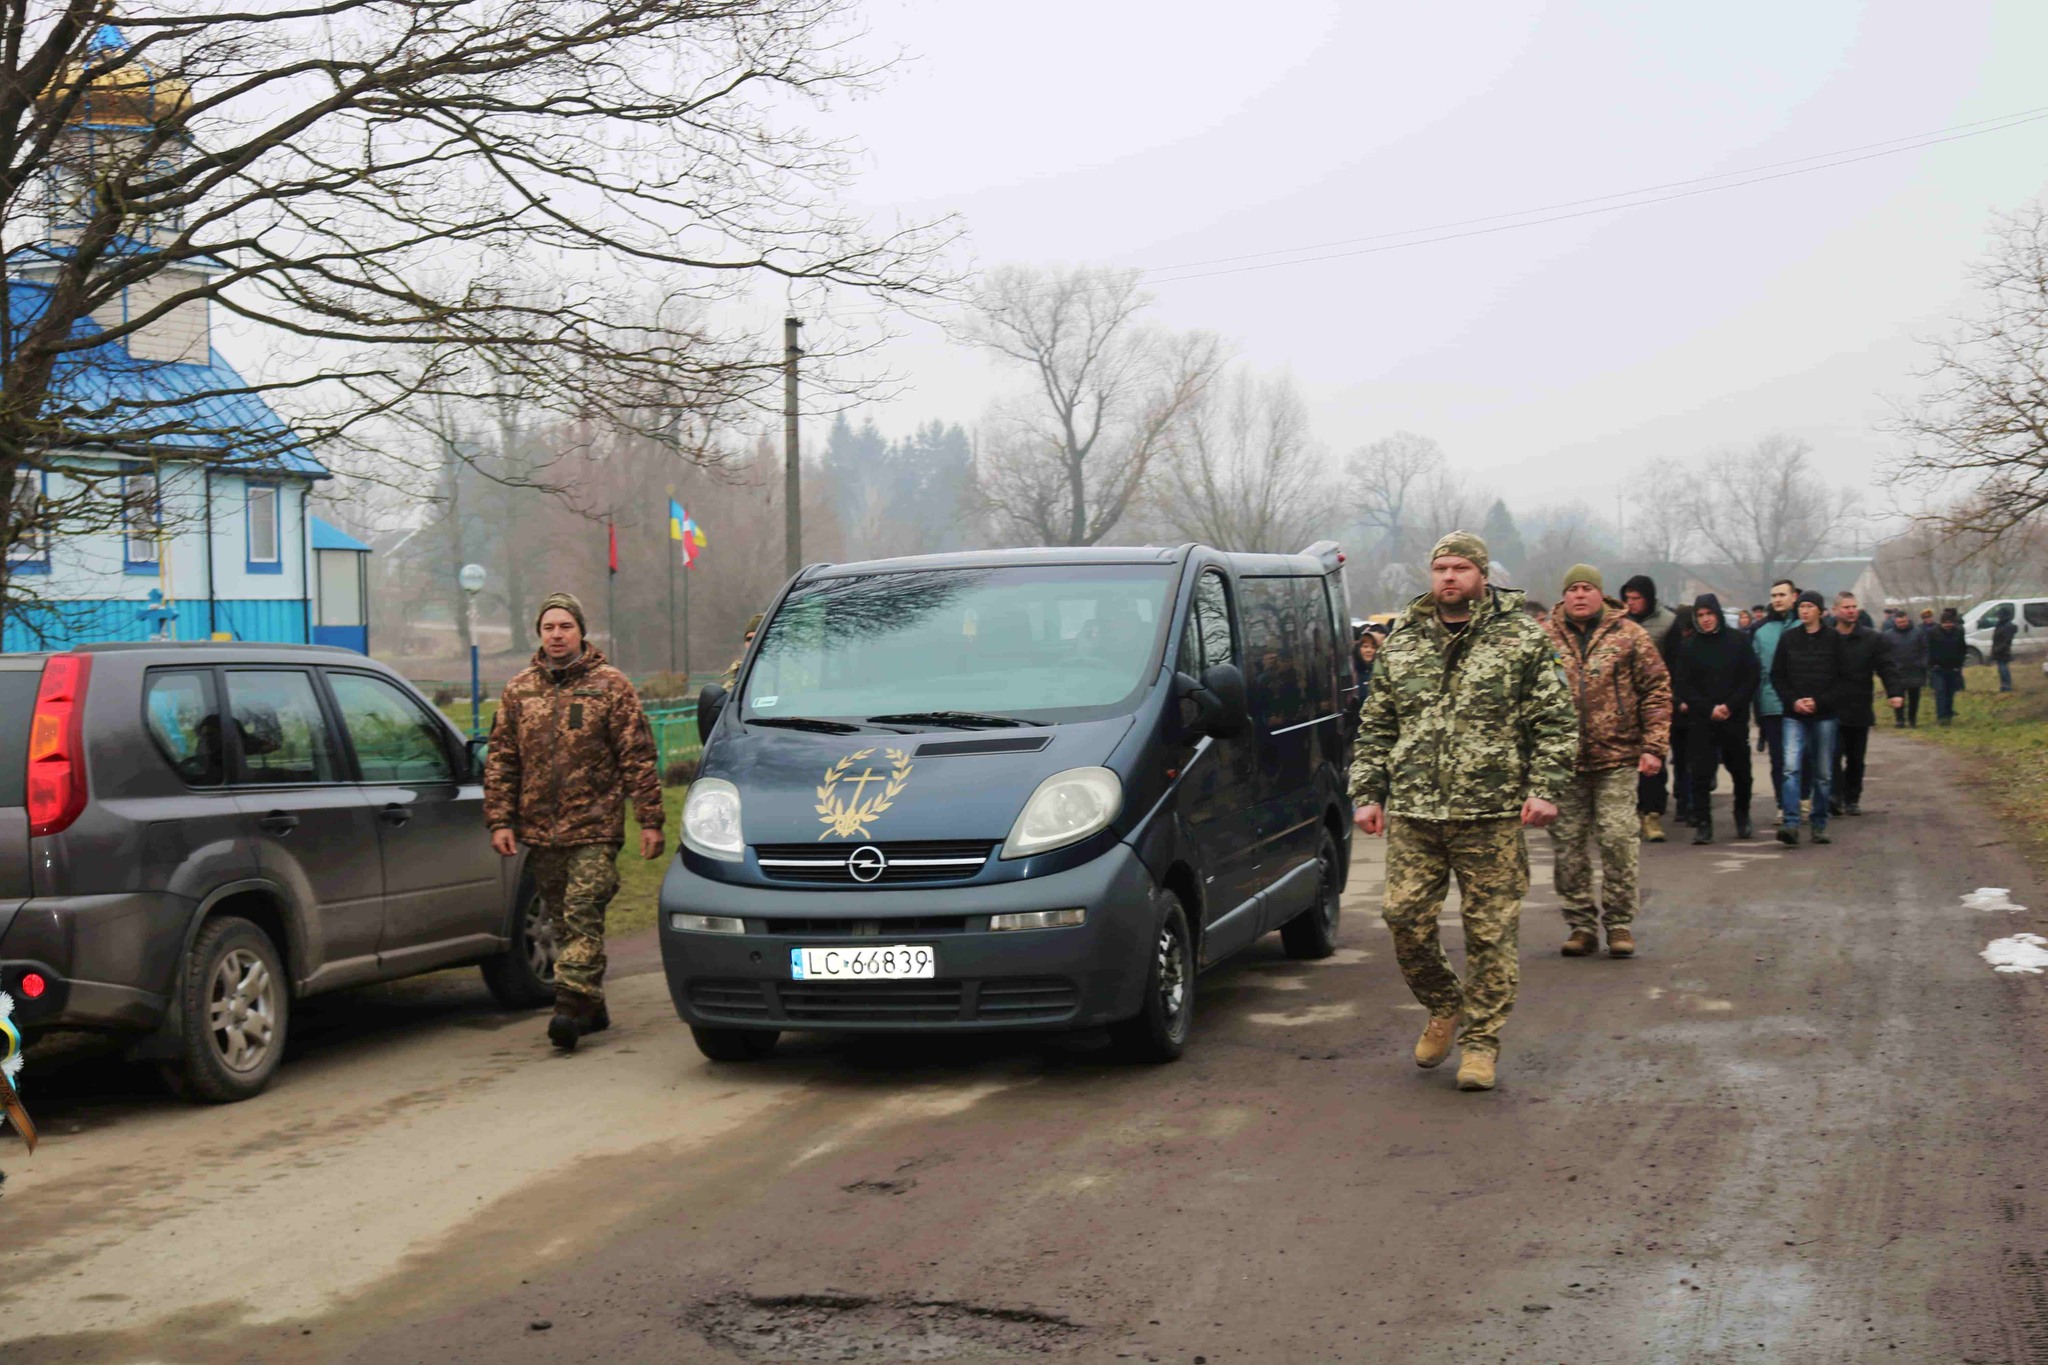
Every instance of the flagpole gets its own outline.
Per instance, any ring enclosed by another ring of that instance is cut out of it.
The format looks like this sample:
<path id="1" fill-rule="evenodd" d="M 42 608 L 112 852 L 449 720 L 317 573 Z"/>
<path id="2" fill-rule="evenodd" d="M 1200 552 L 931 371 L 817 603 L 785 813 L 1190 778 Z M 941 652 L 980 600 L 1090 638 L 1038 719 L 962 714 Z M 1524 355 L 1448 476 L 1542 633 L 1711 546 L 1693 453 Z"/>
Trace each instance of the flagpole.
<path id="1" fill-rule="evenodd" d="M 606 629 L 608 642 L 611 646 L 612 662 L 615 667 L 623 668 L 623 660 L 615 627 L 615 582 L 617 571 L 617 554 L 615 525 L 608 514 L 607 525 L 607 540 L 608 556 Z"/>
<path id="2" fill-rule="evenodd" d="M 676 576 L 675 560 L 677 556 L 677 550 L 673 549 L 667 553 L 668 571 L 669 658 L 668 669 L 673 676 L 677 668 Z M 672 506 L 670 510 L 672 520 L 674 485 L 670 484 L 666 487 Z"/>
<path id="3" fill-rule="evenodd" d="M 682 626 L 682 671 L 687 688 L 690 672 L 689 601 L 689 575 L 686 569 L 683 581 L 681 614 Z"/>

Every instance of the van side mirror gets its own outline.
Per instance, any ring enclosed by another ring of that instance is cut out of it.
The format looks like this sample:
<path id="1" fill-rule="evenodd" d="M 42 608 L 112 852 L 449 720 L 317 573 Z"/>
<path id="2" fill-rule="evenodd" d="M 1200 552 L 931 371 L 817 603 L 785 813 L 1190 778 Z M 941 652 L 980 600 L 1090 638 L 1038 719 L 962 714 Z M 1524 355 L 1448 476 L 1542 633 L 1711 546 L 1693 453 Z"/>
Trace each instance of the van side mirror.
<path id="1" fill-rule="evenodd" d="M 1176 690 L 1182 702 L 1182 722 L 1190 732 L 1222 739 L 1235 737 L 1248 730 L 1250 722 L 1243 675 L 1235 665 L 1219 664 L 1206 669 L 1199 680 L 1185 673 L 1176 673 Z"/>
<path id="2" fill-rule="evenodd" d="M 709 683 L 700 691 L 696 708 L 696 724 L 701 742 L 706 741 L 715 725 L 729 696 L 726 690 L 720 683 Z"/>
<path id="3" fill-rule="evenodd" d="M 485 772 L 489 740 L 483 736 L 466 740 L 465 748 L 469 765 L 469 774 L 472 780 L 480 780 Z"/>

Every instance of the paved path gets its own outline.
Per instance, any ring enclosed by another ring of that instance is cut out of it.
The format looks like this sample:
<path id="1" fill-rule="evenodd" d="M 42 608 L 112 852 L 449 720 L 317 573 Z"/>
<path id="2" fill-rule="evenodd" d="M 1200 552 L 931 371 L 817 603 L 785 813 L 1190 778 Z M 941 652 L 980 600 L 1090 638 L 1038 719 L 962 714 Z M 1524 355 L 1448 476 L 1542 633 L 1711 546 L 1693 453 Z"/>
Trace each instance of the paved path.
<path id="1" fill-rule="evenodd" d="M 59 1360 L 705 1360 L 2048 1361 L 2048 976 L 1996 973 L 1979 955 L 1991 940 L 2048 927 L 2048 896 L 1976 811 L 1953 760 L 1882 731 L 1873 747 L 1870 811 L 1826 849 L 1759 843 L 1649 848 L 1641 958 L 1564 960 L 1541 835 L 1520 1005 L 1507 1030 L 1501 1090 L 1468 1096 L 1405 1057 L 1423 1018 L 1397 979 L 1376 914 L 1378 845 L 1362 842 L 1339 955 L 1322 965 L 1288 962 L 1273 941 L 1203 981 L 1197 1041 L 1177 1066 L 1125 1069 L 1084 1043 L 792 1044 L 766 1065 L 714 1068 L 698 1059 L 651 973 L 619 982 L 613 1032 L 572 1059 L 549 1056 L 537 1017 L 499 1015 L 466 975 L 321 1004 L 273 1093 L 240 1107 L 184 1109 L 107 1063 L 46 1068 L 39 1110 L 51 1139 L 33 1159 L 0 1147 L 11 1177 L 0 1205 L 0 1357 L 12 1365 Z M 1973 909 L 1963 898 L 1982 886 L 2006 887 L 2025 911 Z"/>

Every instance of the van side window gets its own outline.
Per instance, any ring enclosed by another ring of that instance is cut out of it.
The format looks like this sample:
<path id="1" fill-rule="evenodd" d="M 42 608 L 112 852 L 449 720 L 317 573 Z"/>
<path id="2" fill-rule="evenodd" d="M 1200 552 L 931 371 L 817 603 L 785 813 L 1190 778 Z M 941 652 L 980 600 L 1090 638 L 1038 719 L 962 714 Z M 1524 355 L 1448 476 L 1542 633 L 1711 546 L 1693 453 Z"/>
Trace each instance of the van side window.
<path id="1" fill-rule="evenodd" d="M 387 681 L 361 674 L 332 672 L 327 675 L 346 730 L 356 753 L 361 782 L 451 783 L 456 777 L 439 728 L 411 698 Z"/>
<path id="2" fill-rule="evenodd" d="M 2029 627 L 2048 627 L 2048 602 L 2029 602 L 2023 605 L 2024 620 Z"/>
<path id="3" fill-rule="evenodd" d="M 335 746 L 310 675 L 299 671 L 236 671 L 227 673 L 230 712 L 240 743 L 240 761 L 233 780 L 248 784 L 298 784 L 338 781 Z"/>
<path id="4" fill-rule="evenodd" d="M 1245 635 L 1245 670 L 1250 708 L 1255 722 L 1270 732 L 1311 719 L 1308 668 L 1309 651 L 1300 585 L 1308 580 L 1273 577 L 1240 579 L 1242 617 Z"/>
<path id="5" fill-rule="evenodd" d="M 224 778 L 221 720 L 210 671 L 177 671 L 161 670 L 148 673 L 144 691 L 146 727 L 159 750 L 185 783 L 196 786 L 219 785 Z"/>
<path id="6" fill-rule="evenodd" d="M 1212 571 L 1203 573 L 1196 587 L 1176 666 L 1177 670 L 1198 678 L 1206 668 L 1236 661 L 1230 621 L 1227 591 L 1221 575 Z"/>

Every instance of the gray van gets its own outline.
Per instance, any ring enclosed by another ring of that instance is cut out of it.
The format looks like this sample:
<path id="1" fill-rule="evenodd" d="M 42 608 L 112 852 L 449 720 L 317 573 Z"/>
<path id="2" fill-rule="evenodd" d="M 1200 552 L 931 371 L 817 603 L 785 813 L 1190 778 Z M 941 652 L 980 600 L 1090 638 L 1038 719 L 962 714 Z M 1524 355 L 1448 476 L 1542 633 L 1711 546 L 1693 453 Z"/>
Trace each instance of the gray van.
<path id="1" fill-rule="evenodd" d="M 732 693 L 708 687 L 698 706 L 707 746 L 684 808 L 682 849 L 661 886 L 659 936 L 673 1002 L 704 1053 L 719 1061 L 764 1056 L 782 1030 L 845 1032 L 1106 1029 L 1127 1056 L 1164 1062 L 1180 1054 L 1193 1024 L 1196 976 L 1274 930 L 1298 958 L 1333 952 L 1352 836 L 1346 716 L 1355 686 L 1348 659 L 1349 621 L 1337 546 L 1323 542 L 1299 554 L 1231 554 L 1200 546 L 1011 550 L 808 567 L 790 582 L 763 622 Z"/>
<path id="2" fill-rule="evenodd" d="M 174 1089 L 196 1100 L 233 1101 L 259 1093 L 280 1062 L 292 1000 L 327 990 L 475 962 L 495 996 L 509 1007 L 536 1007 L 552 999 L 553 947 L 517 861 L 494 853 L 481 817 L 481 766 L 475 749 L 399 675 L 364 656 L 335 647 L 239 644 L 103 644 L 63 653 L 0 655 L 0 988 L 11 993 L 25 1035 L 66 1027 L 128 1034 L 133 1056 L 158 1062 Z"/>

